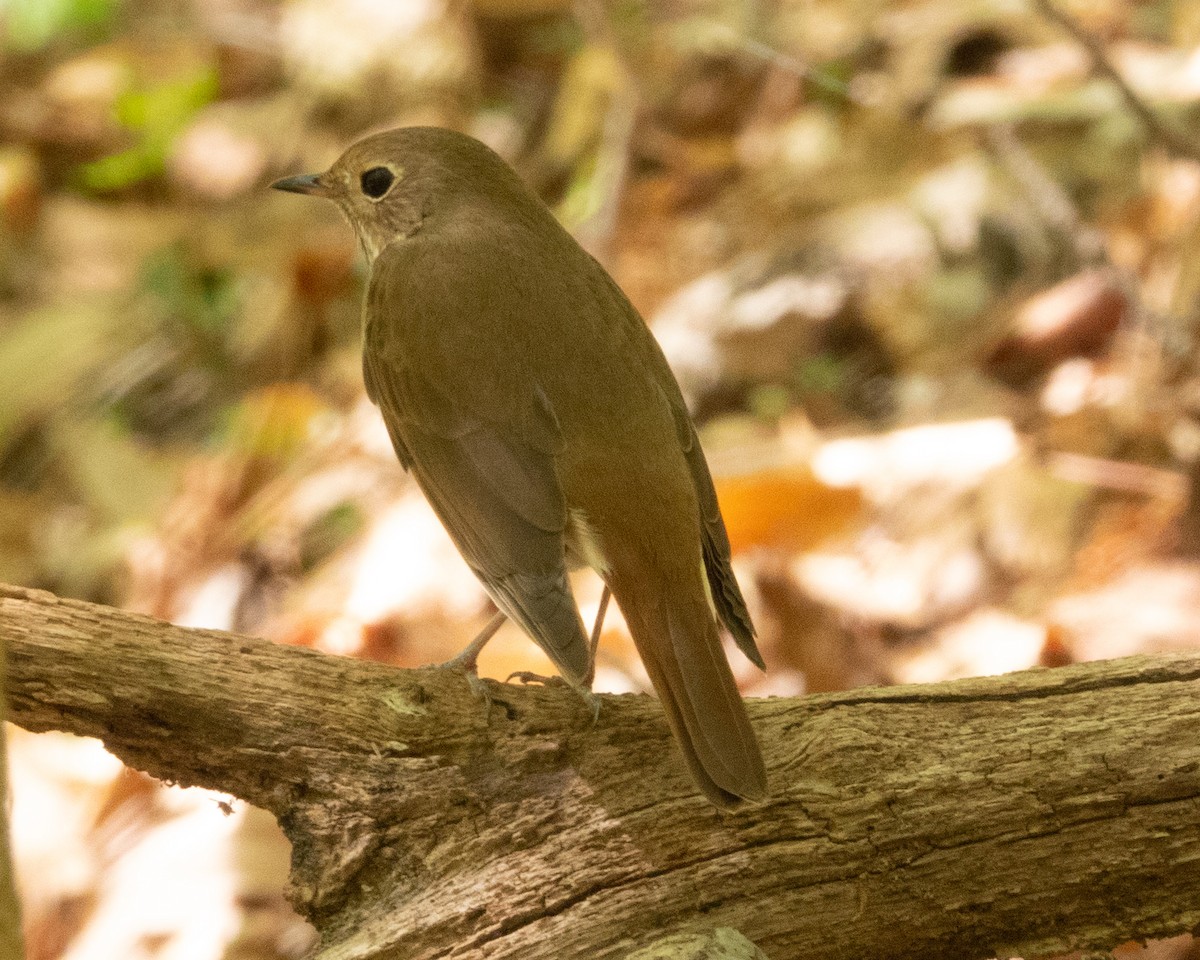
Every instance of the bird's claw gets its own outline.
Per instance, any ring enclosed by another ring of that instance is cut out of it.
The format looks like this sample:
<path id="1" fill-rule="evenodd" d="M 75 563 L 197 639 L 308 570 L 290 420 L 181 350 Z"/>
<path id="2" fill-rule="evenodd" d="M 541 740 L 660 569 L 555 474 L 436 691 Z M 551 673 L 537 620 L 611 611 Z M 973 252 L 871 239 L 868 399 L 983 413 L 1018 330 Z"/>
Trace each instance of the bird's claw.
<path id="1" fill-rule="evenodd" d="M 555 676 L 546 676 L 535 673 L 531 671 L 516 671 L 509 674 L 505 681 L 507 684 L 515 679 L 524 684 L 536 683 L 547 687 L 567 683 L 561 677 Z"/>
<path id="2" fill-rule="evenodd" d="M 468 683 L 473 694 L 478 698 L 484 701 L 490 711 L 493 702 L 491 694 L 484 680 L 478 676 L 477 672 L 473 670 L 469 670 L 464 672 Z"/>
<path id="3" fill-rule="evenodd" d="M 586 686 L 578 686 L 571 684 L 563 678 L 558 676 L 544 676 L 528 671 L 517 671 L 512 673 L 507 677 L 505 682 L 511 682 L 514 678 L 523 684 L 538 683 L 544 686 L 566 686 L 578 694 L 590 711 L 592 716 L 592 726 L 595 726 L 599 719 L 601 704 L 601 699 Z"/>
<path id="4" fill-rule="evenodd" d="M 477 652 L 473 654 L 469 650 L 453 658 L 436 665 L 436 669 L 449 670 L 462 673 L 475 697 L 485 702 L 490 711 L 492 704 L 492 697 L 484 680 L 479 677 L 476 660 Z"/>
<path id="5" fill-rule="evenodd" d="M 601 706 L 601 699 L 589 689 L 584 689 L 580 688 L 578 692 L 591 711 L 592 717 L 591 727 L 595 727 L 599 721 Z"/>

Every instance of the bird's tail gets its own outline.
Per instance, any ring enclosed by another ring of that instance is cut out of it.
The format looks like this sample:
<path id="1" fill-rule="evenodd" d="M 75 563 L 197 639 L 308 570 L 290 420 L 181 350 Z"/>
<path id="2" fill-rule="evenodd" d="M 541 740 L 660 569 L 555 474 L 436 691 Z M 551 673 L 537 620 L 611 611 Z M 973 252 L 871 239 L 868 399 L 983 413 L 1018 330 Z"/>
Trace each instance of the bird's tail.
<path id="1" fill-rule="evenodd" d="M 732 809 L 744 801 L 761 801 L 768 793 L 765 769 L 756 739 L 720 641 L 717 624 L 704 593 L 699 569 L 694 584 L 691 579 L 670 591 L 654 590 L 645 582 L 613 575 L 609 581 L 649 676 L 694 779 L 711 802 L 724 809 Z"/>

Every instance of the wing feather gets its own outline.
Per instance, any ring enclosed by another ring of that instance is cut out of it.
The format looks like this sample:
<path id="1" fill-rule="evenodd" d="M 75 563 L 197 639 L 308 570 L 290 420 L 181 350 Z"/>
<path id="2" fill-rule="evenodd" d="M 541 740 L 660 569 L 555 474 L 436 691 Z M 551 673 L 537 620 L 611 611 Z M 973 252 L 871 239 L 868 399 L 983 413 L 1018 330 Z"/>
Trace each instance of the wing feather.
<path id="1" fill-rule="evenodd" d="M 627 335 L 646 338 L 647 349 L 638 353 L 647 358 L 647 367 L 672 415 L 679 445 L 684 454 L 697 499 L 700 515 L 704 567 L 714 605 L 719 619 L 729 632 L 740 651 L 759 668 L 765 670 L 765 665 L 756 643 L 756 632 L 732 568 L 730 543 L 710 471 L 681 391 L 657 342 L 618 288 L 610 282 L 614 295 L 624 304 Z"/>
<path id="2" fill-rule="evenodd" d="M 526 402 L 505 419 L 491 408 L 486 415 L 457 403 L 422 371 L 419 350 L 407 349 L 403 339 L 407 314 L 414 309 L 428 311 L 429 305 L 396 298 L 378 286 L 396 278 L 395 271 L 404 267 L 385 254 L 377 261 L 367 301 L 364 353 L 364 376 L 369 396 L 380 408 L 399 459 L 412 473 L 459 550 L 498 606 L 539 644 L 567 679 L 577 683 L 589 672 L 589 645 L 567 578 L 564 550 L 567 508 L 555 466 L 555 451 L 562 447 L 555 419 L 544 394 L 534 385 L 526 392 Z M 385 315 L 398 302 L 403 303 L 403 315 Z M 453 309 L 453 304 L 440 304 L 440 309 Z"/>

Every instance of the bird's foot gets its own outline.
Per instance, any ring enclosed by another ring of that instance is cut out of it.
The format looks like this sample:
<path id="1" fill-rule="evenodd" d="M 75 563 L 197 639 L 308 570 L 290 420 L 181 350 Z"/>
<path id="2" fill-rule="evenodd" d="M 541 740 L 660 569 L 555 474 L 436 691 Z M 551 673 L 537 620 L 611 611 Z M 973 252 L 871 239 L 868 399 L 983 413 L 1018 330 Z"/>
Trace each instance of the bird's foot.
<path id="1" fill-rule="evenodd" d="M 479 677 L 474 657 L 469 658 L 461 654 L 440 664 L 435 664 L 435 669 L 448 670 L 461 673 L 466 680 L 473 694 L 476 698 L 485 702 L 490 709 L 492 702 L 492 697 L 484 680 Z"/>
<path id="2" fill-rule="evenodd" d="M 580 688 L 576 689 L 590 710 L 592 717 L 591 727 L 595 727 L 599 720 L 600 715 L 601 703 L 600 697 L 594 693 L 590 689 Z"/>
<path id="3" fill-rule="evenodd" d="M 530 671 L 516 671 L 509 674 L 505 681 L 507 684 L 515 679 L 524 685 L 534 683 L 546 686 L 567 685 L 567 683 L 562 677 L 554 675 L 550 676 L 541 675 Z"/>
<path id="4" fill-rule="evenodd" d="M 436 665 L 440 668 L 459 670 L 477 676 L 479 649 L 475 649 L 472 645 L 462 651 L 454 657 Z"/>
<path id="5" fill-rule="evenodd" d="M 483 701 L 490 710 L 493 700 L 490 692 L 485 682 L 478 674 L 475 670 L 465 670 L 464 675 L 473 694 L 477 698 Z"/>
<path id="6" fill-rule="evenodd" d="M 464 674 L 472 691 L 476 697 L 485 701 L 490 709 L 492 698 L 484 682 L 478 675 L 478 658 L 480 653 L 505 620 L 505 614 L 497 612 L 470 644 L 455 657 L 439 665 L 439 668 L 459 671 Z"/>
<path id="7" fill-rule="evenodd" d="M 600 698 L 590 690 L 590 679 L 586 686 L 572 684 L 560 676 L 545 676 L 528 671 L 517 671 L 509 675 L 505 682 L 511 682 L 514 678 L 523 684 L 536 683 L 546 686 L 565 686 L 577 693 L 588 707 L 591 713 L 593 726 L 598 722 L 601 704 Z"/>

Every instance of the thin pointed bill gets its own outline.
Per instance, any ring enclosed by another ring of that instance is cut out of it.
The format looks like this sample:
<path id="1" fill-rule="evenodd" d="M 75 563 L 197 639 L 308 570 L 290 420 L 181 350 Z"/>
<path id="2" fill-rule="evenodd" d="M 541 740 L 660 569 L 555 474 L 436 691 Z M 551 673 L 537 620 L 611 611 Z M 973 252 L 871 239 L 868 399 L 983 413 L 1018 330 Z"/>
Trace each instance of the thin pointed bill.
<path id="1" fill-rule="evenodd" d="M 320 196 L 328 196 L 328 189 L 320 182 L 320 175 L 314 174 L 304 174 L 280 179 L 270 185 L 274 189 L 301 194 Z"/>

